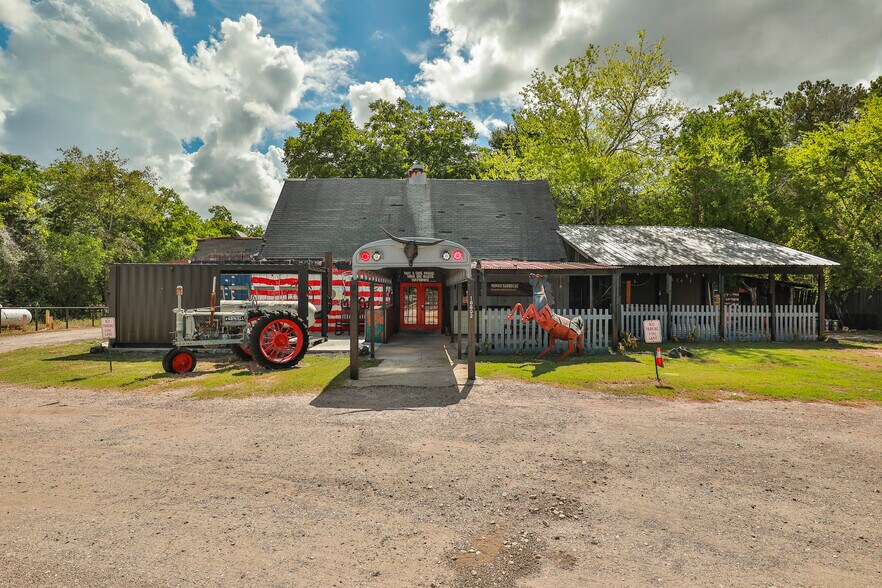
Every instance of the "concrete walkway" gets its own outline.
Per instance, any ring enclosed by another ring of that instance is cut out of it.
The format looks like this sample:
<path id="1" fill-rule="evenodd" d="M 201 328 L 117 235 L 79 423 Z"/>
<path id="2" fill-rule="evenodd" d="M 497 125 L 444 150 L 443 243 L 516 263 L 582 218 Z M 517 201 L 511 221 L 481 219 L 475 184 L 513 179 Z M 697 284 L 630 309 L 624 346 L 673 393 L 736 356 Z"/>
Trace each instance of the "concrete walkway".
<path id="1" fill-rule="evenodd" d="M 430 388 L 451 387 L 462 391 L 467 383 L 467 364 L 465 360 L 457 361 L 455 344 L 450 344 L 448 337 L 428 334 L 414 335 L 397 333 L 391 341 L 376 350 L 376 358 L 382 360 L 379 366 L 360 369 L 360 380 L 347 380 L 347 386 L 358 387 L 369 387 L 386 386 L 416 388 Z"/>

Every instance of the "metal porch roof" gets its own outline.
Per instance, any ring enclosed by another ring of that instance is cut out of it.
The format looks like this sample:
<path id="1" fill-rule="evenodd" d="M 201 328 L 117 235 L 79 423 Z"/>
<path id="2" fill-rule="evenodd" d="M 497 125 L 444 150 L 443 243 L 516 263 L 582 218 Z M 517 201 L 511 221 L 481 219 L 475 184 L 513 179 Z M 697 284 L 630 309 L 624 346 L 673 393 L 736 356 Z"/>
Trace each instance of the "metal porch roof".
<path id="1" fill-rule="evenodd" d="M 709 266 L 771 267 L 804 266 L 837 266 L 836 262 L 794 249 L 721 228 L 654 226 L 616 226 L 562 225 L 558 231 L 565 241 L 585 257 L 598 263 L 625 266 L 660 267 Z"/>

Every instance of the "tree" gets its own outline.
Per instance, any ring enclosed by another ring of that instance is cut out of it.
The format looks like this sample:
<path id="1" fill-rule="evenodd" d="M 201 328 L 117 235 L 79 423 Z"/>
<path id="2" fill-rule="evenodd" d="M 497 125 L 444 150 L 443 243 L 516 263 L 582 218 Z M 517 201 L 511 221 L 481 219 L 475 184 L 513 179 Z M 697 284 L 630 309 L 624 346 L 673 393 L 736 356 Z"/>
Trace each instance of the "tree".
<path id="1" fill-rule="evenodd" d="M 655 166 L 648 164 L 660 157 L 662 140 L 681 111 L 681 106 L 667 97 L 667 90 L 676 72 L 663 50 L 663 40 L 649 46 L 642 30 L 635 44 L 624 46 L 614 45 L 602 50 L 590 44 L 584 55 L 548 72 L 535 71 L 531 82 L 520 92 L 525 106 L 513 115 L 519 143 L 523 153 L 520 176 L 548 178 L 558 205 L 559 216 L 567 222 L 618 223 L 630 221 L 634 202 L 650 183 Z"/>
<path id="2" fill-rule="evenodd" d="M 799 84 L 795 92 L 786 92 L 783 97 L 775 99 L 776 105 L 780 107 L 786 128 L 789 141 L 796 142 L 805 133 L 817 130 L 822 124 L 841 124 L 854 119 L 859 107 L 869 94 L 868 90 L 861 85 L 851 86 L 847 84 L 837 85 L 827 80 L 812 82 L 807 80 Z"/>
<path id="3" fill-rule="evenodd" d="M 732 92 L 721 97 L 715 106 L 687 112 L 682 119 L 678 135 L 670 141 L 673 157 L 663 185 L 670 191 L 669 210 L 676 222 L 696 226 L 722 227 L 764 238 L 775 238 L 778 214 L 771 198 L 776 176 L 776 150 L 783 145 L 783 124 L 779 110 L 774 108 L 768 95 L 745 95 L 740 92 Z"/>
<path id="4" fill-rule="evenodd" d="M 783 156 L 789 176 L 786 184 L 789 206 L 786 210 L 790 245 L 807 249 L 840 262 L 842 266 L 833 271 L 833 289 L 856 287 L 882 287 L 882 96 L 871 96 L 858 111 L 856 119 L 839 125 L 825 124 L 803 135 L 800 144 L 787 149 Z"/>
<path id="5" fill-rule="evenodd" d="M 394 103 L 380 100 L 370 104 L 372 115 L 361 130 L 354 123 L 346 106 L 317 114 L 312 123 L 304 122 L 298 123 L 299 136 L 287 138 L 285 145 L 285 158 L 289 176 L 326 178 L 349 177 L 402 178 L 413 161 L 423 162 L 432 178 L 469 178 L 477 174 L 477 135 L 472 124 L 463 113 L 451 110 L 442 105 L 434 105 L 427 108 L 415 106 L 403 98 Z"/>
<path id="6" fill-rule="evenodd" d="M 209 212 L 212 216 L 205 222 L 200 235 L 202 237 L 233 237 L 240 236 L 240 234 L 251 237 L 259 237 L 263 235 L 263 228 L 253 225 L 245 226 L 234 220 L 231 213 L 225 206 L 219 205 L 210 207 Z"/>
<path id="7" fill-rule="evenodd" d="M 361 173 L 359 152 L 361 140 L 359 136 L 359 131 L 352 120 L 351 114 L 344 104 L 328 113 L 319 112 L 312 123 L 301 121 L 297 123 L 298 136 L 287 138 L 284 145 L 285 159 L 289 177 L 322 178 L 357 177 Z"/>

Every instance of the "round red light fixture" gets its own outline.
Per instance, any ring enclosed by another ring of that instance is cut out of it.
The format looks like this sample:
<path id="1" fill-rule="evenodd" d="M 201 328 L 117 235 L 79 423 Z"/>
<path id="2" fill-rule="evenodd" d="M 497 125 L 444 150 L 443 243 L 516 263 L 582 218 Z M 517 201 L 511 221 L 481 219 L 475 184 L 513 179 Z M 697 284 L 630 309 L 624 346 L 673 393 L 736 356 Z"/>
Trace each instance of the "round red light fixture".
<path id="1" fill-rule="evenodd" d="M 371 255 L 369 251 L 361 251 L 359 255 L 360 261 L 365 262 L 369 262 L 371 259 Z"/>
<path id="2" fill-rule="evenodd" d="M 454 261 L 462 261 L 464 256 L 464 254 L 462 250 L 454 250 L 452 253 L 452 257 Z"/>

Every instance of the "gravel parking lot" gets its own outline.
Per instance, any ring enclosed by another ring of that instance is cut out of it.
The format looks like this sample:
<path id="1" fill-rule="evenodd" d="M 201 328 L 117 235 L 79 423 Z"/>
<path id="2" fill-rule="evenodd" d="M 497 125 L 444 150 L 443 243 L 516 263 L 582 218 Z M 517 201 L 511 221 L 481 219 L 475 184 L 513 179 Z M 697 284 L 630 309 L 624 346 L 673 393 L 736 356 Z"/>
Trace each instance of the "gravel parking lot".
<path id="1" fill-rule="evenodd" d="M 24 389 L 0 384 L 0 586 L 489 586 L 697 585 L 882 586 L 882 406 L 854 407 L 786 402 L 689 402 L 580 393 L 535 385 L 484 381 L 463 395 L 452 389 L 342 389 L 318 395 L 207 401 L 183 400 L 183 393 L 155 395 Z"/>

